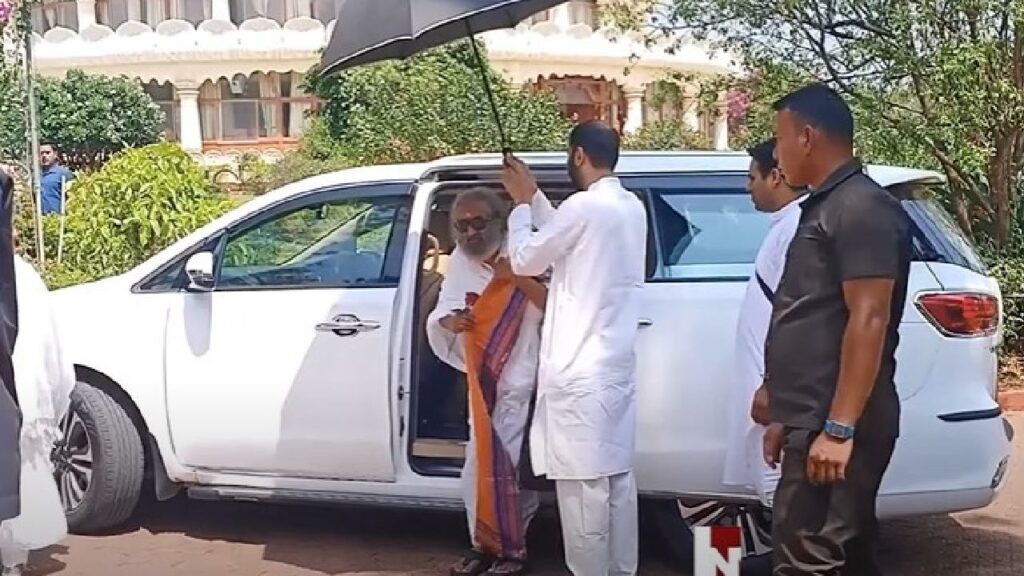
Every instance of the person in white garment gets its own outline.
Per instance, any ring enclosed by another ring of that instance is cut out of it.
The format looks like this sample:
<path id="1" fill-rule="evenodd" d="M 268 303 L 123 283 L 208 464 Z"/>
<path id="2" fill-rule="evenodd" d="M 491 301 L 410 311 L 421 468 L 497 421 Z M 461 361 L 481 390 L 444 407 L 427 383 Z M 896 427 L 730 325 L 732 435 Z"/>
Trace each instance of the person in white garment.
<path id="1" fill-rule="evenodd" d="M 474 394 L 470 390 L 470 441 L 466 448 L 466 458 L 462 474 L 462 485 L 473 549 L 450 570 L 451 575 L 500 574 L 519 574 L 525 571 L 525 532 L 540 502 L 537 492 L 518 488 L 510 481 L 504 487 L 517 492 L 517 501 L 508 504 L 519 509 L 518 523 L 490 523 L 479 517 L 480 475 L 479 438 L 485 427 L 496 434 L 505 453 L 511 466 L 518 467 L 530 405 L 535 389 L 540 330 L 547 289 L 537 278 L 513 276 L 505 251 L 507 204 L 496 193 L 475 189 L 461 193 L 454 201 L 450 214 L 456 248 L 452 253 L 436 307 L 427 318 L 427 336 L 432 349 L 440 359 L 460 371 L 469 372 L 474 368 L 467 365 L 466 340 L 483 320 L 474 314 L 475 304 L 487 305 L 486 291 L 495 279 L 511 281 L 506 286 L 521 294 L 518 334 L 510 342 L 511 352 L 497 380 L 488 419 L 481 413 L 474 413 L 482 404 L 473 405 Z M 485 456 L 484 485 L 487 490 L 503 491 L 497 474 L 489 473 L 493 456 Z M 499 301 L 494 310 L 507 309 L 514 318 L 516 307 Z M 507 480 L 519 480 L 515 474 Z"/>
<path id="2" fill-rule="evenodd" d="M 531 459 L 535 473 L 555 481 L 568 567 L 576 576 L 635 575 L 638 558 L 637 488 L 633 472 L 635 433 L 637 362 L 636 345 L 639 327 L 639 297 L 645 278 L 647 225 L 645 209 L 637 196 L 624 188 L 613 173 L 619 157 L 619 135 L 605 124 L 592 121 L 577 125 L 569 136 L 568 172 L 578 191 L 554 209 L 525 164 L 509 155 L 504 163 L 503 184 L 518 205 L 509 216 L 508 253 L 515 274 L 532 275 L 553 267 L 542 334 L 537 401 L 530 435 Z"/>
<path id="3" fill-rule="evenodd" d="M 765 463 L 763 446 L 766 428 L 753 420 L 752 416 L 755 394 L 764 380 L 764 348 L 772 311 L 772 298 L 781 278 L 789 245 L 799 224 L 801 195 L 786 184 L 774 158 L 775 140 L 771 139 L 748 149 L 751 159 L 748 173 L 747 188 L 755 208 L 770 215 L 769 229 L 756 255 L 754 273 L 747 284 L 740 311 L 736 340 L 735 377 L 729 390 L 729 436 L 723 480 L 725 484 L 745 487 L 755 491 L 765 506 L 769 508 L 781 472 Z"/>
<path id="4" fill-rule="evenodd" d="M 42 279 L 30 264 L 15 256 L 15 270 L 19 317 L 19 333 L 13 356 L 16 386 L 23 418 L 20 439 L 21 459 L 21 486 L 20 515 L 0 523 L 0 555 L 4 575 L 21 574 L 27 564 L 30 551 L 45 548 L 61 541 L 67 534 L 67 526 L 50 459 L 55 444 L 61 437 L 59 422 L 70 407 L 70 396 L 75 384 L 74 367 L 61 349 L 56 322 L 49 300 L 49 293 Z"/>

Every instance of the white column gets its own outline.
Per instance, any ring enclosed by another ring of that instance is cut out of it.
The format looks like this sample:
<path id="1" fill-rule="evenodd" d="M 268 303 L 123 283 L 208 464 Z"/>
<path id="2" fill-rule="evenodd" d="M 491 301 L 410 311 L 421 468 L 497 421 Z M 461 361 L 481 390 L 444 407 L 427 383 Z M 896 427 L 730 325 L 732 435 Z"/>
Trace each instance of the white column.
<path id="1" fill-rule="evenodd" d="M 562 30 L 567 30 L 572 24 L 568 3 L 564 3 L 551 9 L 552 22 Z"/>
<path id="2" fill-rule="evenodd" d="M 627 87 L 624 91 L 627 104 L 627 114 L 624 129 L 627 134 L 635 133 L 641 129 L 643 125 L 644 102 L 645 90 L 641 87 Z"/>
<path id="3" fill-rule="evenodd" d="M 211 13 L 212 20 L 231 21 L 230 0 L 212 0 Z"/>
<path id="4" fill-rule="evenodd" d="M 715 119 L 713 127 L 713 139 L 715 150 L 729 150 L 728 119 L 728 110 L 726 106 L 719 106 Z"/>
<path id="5" fill-rule="evenodd" d="M 180 143 L 185 152 L 196 153 L 201 153 L 203 144 L 199 105 L 198 101 L 199 93 L 198 88 L 177 86 L 177 93 L 179 100 L 180 124 Z"/>
<path id="6" fill-rule="evenodd" d="M 96 25 L 96 4 L 95 0 L 77 0 L 76 5 L 77 10 L 78 28 L 80 30 L 84 30 L 92 26 Z"/>
<path id="7" fill-rule="evenodd" d="M 697 96 L 692 88 L 688 87 L 684 87 L 684 91 L 682 99 L 682 108 L 683 122 L 684 126 L 694 132 L 701 133 L 701 125 L 698 112 L 699 104 Z"/>

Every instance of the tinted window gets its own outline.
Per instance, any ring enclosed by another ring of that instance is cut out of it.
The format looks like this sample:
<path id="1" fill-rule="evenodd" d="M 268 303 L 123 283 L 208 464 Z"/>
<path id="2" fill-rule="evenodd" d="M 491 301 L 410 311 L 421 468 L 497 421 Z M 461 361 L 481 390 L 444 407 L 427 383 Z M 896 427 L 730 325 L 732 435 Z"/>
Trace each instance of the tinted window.
<path id="1" fill-rule="evenodd" d="M 397 256 L 389 249 L 393 244 L 400 247 L 404 242 L 404 235 L 392 242 L 395 227 L 408 221 L 408 196 L 368 198 L 350 198 L 309 203 L 280 213 L 257 225 L 234 234 L 227 240 L 222 254 L 217 289 L 244 289 L 258 287 L 314 288 L 376 286 L 397 283 L 397 267 L 388 265 Z"/>
<path id="2" fill-rule="evenodd" d="M 986 268 L 971 242 L 949 214 L 935 199 L 935 187 L 921 184 L 909 184 L 895 187 L 891 190 L 899 198 L 915 226 L 915 255 L 918 260 L 947 263 L 957 265 L 979 273 L 985 273 Z"/>
<path id="3" fill-rule="evenodd" d="M 184 270 L 186 259 L 180 258 L 160 271 L 148 282 L 141 286 L 141 291 L 152 292 L 161 292 L 177 290 L 184 286 L 185 280 Z"/>
<path id="4" fill-rule="evenodd" d="M 646 192 L 653 209 L 652 228 L 658 260 L 652 278 L 657 279 L 704 279 L 743 280 L 750 276 L 756 254 L 769 226 L 769 217 L 756 211 L 745 189 L 745 177 L 741 175 L 697 175 L 688 177 L 624 179 L 624 184 L 632 190 Z"/>

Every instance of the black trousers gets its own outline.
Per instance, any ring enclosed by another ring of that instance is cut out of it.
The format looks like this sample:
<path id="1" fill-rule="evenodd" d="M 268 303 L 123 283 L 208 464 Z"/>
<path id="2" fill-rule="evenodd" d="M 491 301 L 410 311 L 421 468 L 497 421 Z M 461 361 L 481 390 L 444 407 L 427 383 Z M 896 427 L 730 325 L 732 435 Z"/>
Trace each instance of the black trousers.
<path id="1" fill-rule="evenodd" d="M 896 434 L 859 434 L 854 440 L 854 446 L 845 481 L 819 487 L 810 483 L 806 475 L 806 463 L 809 449 L 819 432 L 801 429 L 787 429 L 783 448 L 782 475 L 773 502 L 773 562 L 775 576 L 876 576 L 881 574 L 874 555 L 877 535 L 876 499 L 880 484 L 895 447 Z"/>

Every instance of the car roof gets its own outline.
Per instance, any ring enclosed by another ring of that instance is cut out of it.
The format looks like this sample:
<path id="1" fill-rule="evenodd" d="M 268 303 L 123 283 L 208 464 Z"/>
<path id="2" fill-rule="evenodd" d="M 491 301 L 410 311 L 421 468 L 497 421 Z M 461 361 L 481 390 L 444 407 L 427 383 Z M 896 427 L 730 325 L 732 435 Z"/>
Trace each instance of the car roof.
<path id="1" fill-rule="evenodd" d="M 342 170 L 306 179 L 286 186 L 270 194 L 278 200 L 306 191 L 363 182 L 404 181 L 413 182 L 429 175 L 447 171 L 458 171 L 496 169 L 501 165 L 502 156 L 498 154 L 468 154 L 442 158 L 431 162 L 369 166 Z M 627 151 L 622 154 L 616 172 L 620 174 L 710 173 L 746 172 L 750 159 L 745 151 L 683 151 L 647 152 Z M 942 182 L 946 179 L 938 172 L 910 168 L 872 164 L 867 166 L 868 173 L 883 186 L 919 181 Z M 528 152 L 515 155 L 533 167 L 559 169 L 565 166 L 566 154 L 553 152 Z"/>

